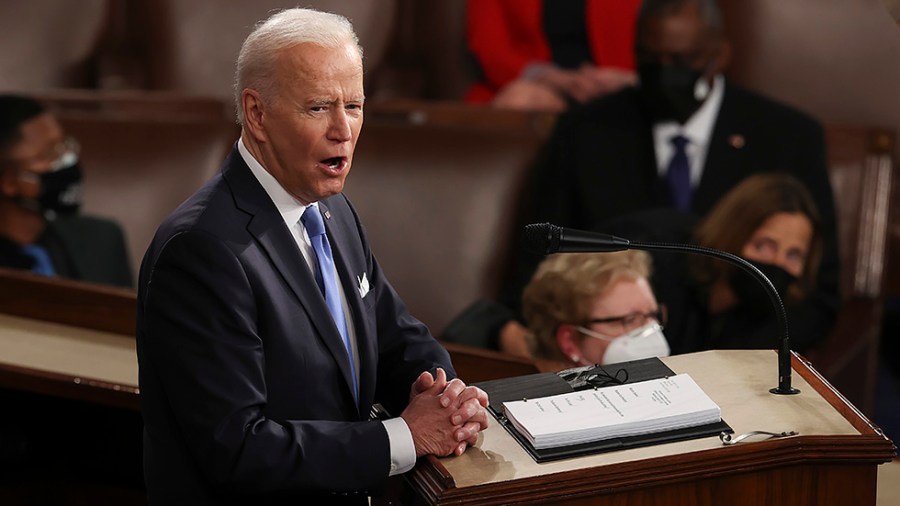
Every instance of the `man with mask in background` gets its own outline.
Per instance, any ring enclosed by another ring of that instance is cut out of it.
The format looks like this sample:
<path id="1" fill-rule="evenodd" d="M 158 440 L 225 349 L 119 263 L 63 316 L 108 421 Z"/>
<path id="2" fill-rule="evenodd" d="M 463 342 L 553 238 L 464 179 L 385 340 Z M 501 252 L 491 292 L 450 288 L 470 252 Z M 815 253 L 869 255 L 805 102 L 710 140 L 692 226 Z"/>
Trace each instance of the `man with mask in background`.
<path id="1" fill-rule="evenodd" d="M 82 179 L 77 141 L 67 136 L 56 118 L 44 105 L 29 97 L 0 94 L 0 266 L 47 275 L 126 287 L 133 284 L 122 231 L 116 223 L 104 219 L 81 215 Z M 99 476 L 118 485 L 139 483 L 140 465 L 140 421 L 138 413 L 116 411 L 83 402 L 56 399 L 16 389 L 0 388 L 0 402 L 8 416 L 0 417 L 0 488 L 11 485 L 14 489 L 44 497 L 40 484 L 51 483 L 63 474 L 71 480 L 75 476 Z"/>
<path id="2" fill-rule="evenodd" d="M 565 227 L 620 234 L 629 239 L 666 239 L 669 231 L 706 215 L 721 196 L 749 175 L 761 172 L 784 172 L 792 174 L 809 189 L 821 214 L 824 250 L 815 290 L 807 302 L 818 321 L 833 322 L 838 306 L 838 262 L 834 205 L 826 168 L 823 129 L 814 119 L 789 107 L 733 85 L 721 75 L 730 60 L 730 47 L 725 37 L 720 11 L 714 0 L 644 0 L 638 15 L 635 52 L 639 84 L 561 115 L 530 176 L 516 233 L 521 236 L 522 224 L 547 221 Z M 472 333 L 472 329 L 484 329 L 501 344 L 525 332 L 521 324 L 511 317 L 518 315 L 522 291 L 541 259 L 540 253 L 530 252 L 520 237 L 516 250 L 518 257 L 507 278 L 499 304 L 479 310 L 474 323 L 461 316 L 450 329 Z M 661 303 L 676 293 L 665 281 L 669 259 L 654 254 L 657 275 L 654 288 Z M 693 351 L 678 342 L 670 342 L 673 354 Z M 624 229 L 622 220 L 643 212 L 651 220 L 630 220 Z M 829 328 L 817 330 L 815 339 L 823 339 Z M 668 212 L 647 213 L 664 207 Z"/>
<path id="3" fill-rule="evenodd" d="M 119 226 L 111 221 L 79 214 L 82 194 L 82 176 L 79 164 L 77 141 L 66 136 L 55 116 L 37 101 L 27 97 L 12 95 L 0 95 L 0 266 L 31 271 L 40 274 L 128 287 L 132 286 L 132 276 L 125 247 L 124 236 Z"/>

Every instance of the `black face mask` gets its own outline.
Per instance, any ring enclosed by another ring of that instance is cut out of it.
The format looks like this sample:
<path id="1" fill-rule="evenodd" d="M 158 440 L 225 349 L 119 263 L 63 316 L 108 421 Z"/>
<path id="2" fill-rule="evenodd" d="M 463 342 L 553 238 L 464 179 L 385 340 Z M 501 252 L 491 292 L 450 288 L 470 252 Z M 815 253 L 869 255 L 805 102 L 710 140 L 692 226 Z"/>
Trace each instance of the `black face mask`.
<path id="1" fill-rule="evenodd" d="M 76 160 L 72 165 L 56 170 L 40 174 L 41 193 L 37 200 L 41 210 L 47 219 L 53 219 L 58 216 L 72 215 L 78 213 L 82 200 L 82 172 L 79 164 Z"/>
<path id="2" fill-rule="evenodd" d="M 640 96 L 655 121 L 661 121 L 674 120 L 683 124 L 699 109 L 706 97 L 697 98 L 696 90 L 698 81 L 703 78 L 702 73 L 688 66 L 681 64 L 672 64 L 646 63 L 638 66 L 638 71 L 640 82 Z"/>
<path id="3" fill-rule="evenodd" d="M 768 293 L 756 279 L 742 270 L 735 269 L 730 276 L 729 283 L 739 301 L 740 306 L 756 314 L 765 314 L 774 310 L 773 306 L 769 298 Z M 788 288 L 799 280 L 799 279 L 776 265 L 747 260 L 755 266 L 770 280 L 783 301 L 786 299 Z"/>

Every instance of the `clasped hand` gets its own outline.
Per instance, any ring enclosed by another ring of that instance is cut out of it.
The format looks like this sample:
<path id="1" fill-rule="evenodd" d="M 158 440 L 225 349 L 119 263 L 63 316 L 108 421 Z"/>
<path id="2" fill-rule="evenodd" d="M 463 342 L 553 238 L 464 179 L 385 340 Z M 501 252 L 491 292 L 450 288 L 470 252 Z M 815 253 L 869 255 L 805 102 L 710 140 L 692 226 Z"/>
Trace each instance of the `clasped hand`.
<path id="1" fill-rule="evenodd" d="M 422 373 L 412 385 L 409 404 L 401 415 L 411 431 L 417 457 L 428 455 L 445 456 L 453 454 L 458 455 L 462 454 L 468 446 L 474 444 L 477 440 L 478 433 L 488 427 L 488 396 L 482 389 L 468 385 L 456 378 L 448 382 L 445 371 L 439 367 L 434 377 L 427 371 Z"/>

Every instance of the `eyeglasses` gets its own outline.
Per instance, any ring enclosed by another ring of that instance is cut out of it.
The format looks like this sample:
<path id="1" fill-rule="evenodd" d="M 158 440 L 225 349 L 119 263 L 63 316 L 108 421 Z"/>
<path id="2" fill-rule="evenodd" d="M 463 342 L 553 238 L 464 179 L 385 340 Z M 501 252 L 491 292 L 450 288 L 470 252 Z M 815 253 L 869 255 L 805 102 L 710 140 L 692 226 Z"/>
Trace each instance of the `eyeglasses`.
<path id="1" fill-rule="evenodd" d="M 585 328 L 591 325 L 604 325 L 606 331 L 617 336 L 625 333 L 636 328 L 641 327 L 652 321 L 654 321 L 664 326 L 667 320 L 667 311 L 665 305 L 659 305 L 658 310 L 645 313 L 635 312 L 620 316 L 590 319 L 582 324 Z"/>
<path id="2" fill-rule="evenodd" d="M 589 388 L 599 388 L 612 385 L 619 385 L 627 383 L 629 375 L 627 370 L 620 368 L 612 375 L 600 365 L 590 365 L 564 370 L 557 373 L 560 377 L 569 383 L 574 390 L 583 390 Z"/>
<path id="3" fill-rule="evenodd" d="M 79 155 L 81 147 L 77 140 L 72 137 L 67 137 L 53 148 L 52 156 L 49 151 L 46 159 L 49 163 L 51 170 L 55 171 L 73 164 L 73 158 L 76 162 Z"/>

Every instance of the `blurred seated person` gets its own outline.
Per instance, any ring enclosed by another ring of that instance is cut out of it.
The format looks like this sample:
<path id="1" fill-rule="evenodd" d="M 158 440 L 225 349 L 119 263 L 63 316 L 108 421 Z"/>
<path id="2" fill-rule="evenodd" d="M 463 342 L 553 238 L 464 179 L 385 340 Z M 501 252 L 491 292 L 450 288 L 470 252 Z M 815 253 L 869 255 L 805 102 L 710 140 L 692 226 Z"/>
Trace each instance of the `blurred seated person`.
<path id="1" fill-rule="evenodd" d="M 569 104 L 586 102 L 635 83 L 633 51 L 634 21 L 639 4 L 639 0 L 467 0 L 467 35 L 469 47 L 479 66 L 483 80 L 472 87 L 465 98 L 471 102 L 491 102 L 496 107 L 531 110 L 563 111 Z"/>
<path id="2" fill-rule="evenodd" d="M 662 330 L 666 317 L 665 307 L 658 304 L 648 280 L 650 269 L 650 257 L 642 251 L 623 251 L 610 253 L 566 253 L 551 255 L 542 262 L 523 294 L 523 308 L 528 330 L 525 336 L 531 356 L 538 360 L 539 367 L 546 370 L 560 370 L 581 365 L 618 363 L 632 360 L 669 355 L 669 347 Z"/>
<path id="3" fill-rule="evenodd" d="M 82 175 L 78 157 L 78 143 L 66 135 L 56 118 L 40 103 L 28 97 L 12 95 L 0 95 L 0 266 L 31 271 L 39 274 L 127 287 L 132 286 L 132 275 L 128 260 L 123 231 L 112 221 L 78 214 L 82 198 Z"/>
<path id="4" fill-rule="evenodd" d="M 826 337 L 835 322 L 829 311 L 824 313 L 811 295 L 816 291 L 817 274 L 824 250 L 822 221 L 814 200 L 805 186 L 793 176 L 783 173 L 761 173 L 749 177 L 725 195 L 704 219 L 699 220 L 691 214 L 664 208 L 645 210 L 608 221 L 601 228 L 605 232 L 640 241 L 690 243 L 731 253 L 747 260 L 769 278 L 785 303 L 792 349 L 804 353 Z M 750 274 L 722 260 L 677 252 L 653 252 L 655 296 L 667 309 L 666 335 L 672 354 L 678 354 L 713 349 L 764 349 L 777 347 L 780 337 L 775 311 L 766 291 Z M 507 309 L 492 301 L 479 301 L 480 313 L 466 312 L 449 326 L 444 339 L 457 342 L 462 334 L 477 336 L 486 329 L 487 335 L 480 337 L 487 345 L 509 353 L 526 356 L 532 351 L 524 344 L 528 331 Z M 564 261 L 568 258 L 594 254 L 565 254 L 548 257 L 540 264 L 523 297 L 523 315 L 535 337 L 534 307 L 538 296 L 565 306 L 566 292 L 553 293 L 547 287 L 566 279 L 573 287 L 579 282 L 590 282 L 590 261 L 575 268 Z M 561 360 L 564 355 L 542 352 L 533 356 Z M 629 252 L 598 255 L 599 260 Z M 561 268 L 572 268 L 570 273 L 557 273 Z"/>
<path id="5" fill-rule="evenodd" d="M 781 172 L 793 175 L 807 187 L 820 213 L 823 250 L 815 290 L 808 299 L 823 320 L 834 320 L 839 306 L 839 264 L 834 203 L 827 170 L 823 130 L 818 122 L 802 112 L 734 85 L 723 75 L 731 56 L 718 5 L 712 0 L 644 0 L 637 18 L 635 56 L 641 81 L 638 87 L 627 88 L 562 114 L 529 175 L 519 223 L 514 231 L 520 237 L 498 301 L 521 321 L 521 292 L 543 257 L 529 252 L 521 237 L 523 224 L 545 222 L 582 230 L 605 232 L 610 221 L 639 212 L 663 208 L 699 218 L 707 217 L 718 200 L 747 177 L 763 172 Z M 633 238 L 638 229 L 621 231 L 624 238 Z"/>
<path id="6" fill-rule="evenodd" d="M 730 49 L 715 0 L 643 0 L 636 23 L 635 56 L 642 82 L 561 114 L 529 175 L 514 233 L 518 238 L 497 300 L 479 300 L 463 311 L 441 336 L 445 340 L 496 349 L 522 332 L 521 295 L 544 255 L 530 251 L 522 233 L 524 224 L 546 222 L 581 230 L 616 233 L 632 240 L 647 232 L 638 227 L 611 229 L 612 222 L 643 212 L 659 210 L 666 220 L 680 216 L 702 218 L 709 215 L 717 200 L 747 177 L 762 172 L 780 172 L 793 175 L 807 187 L 819 212 L 823 248 L 814 291 L 804 300 L 805 311 L 798 317 L 832 326 L 840 303 L 837 234 L 833 199 L 826 163 L 822 125 L 804 113 L 734 85 L 722 75 L 730 59 Z M 674 353 L 692 352 L 694 343 L 681 344 L 668 335 Z M 656 280 L 671 273 L 658 262 Z M 668 286 L 655 282 L 656 294 L 661 298 Z M 690 239 L 690 229 L 680 229 L 684 242 Z M 651 223 L 660 232 L 660 219 Z"/>
<path id="7" fill-rule="evenodd" d="M 823 317 L 805 303 L 815 288 L 816 276 L 823 252 L 821 222 L 818 210 L 808 190 L 797 179 L 783 173 L 766 173 L 749 177 L 723 197 L 706 218 L 699 223 L 693 232 L 695 244 L 735 254 L 750 262 L 768 277 L 784 301 L 788 319 L 792 349 L 804 352 L 828 334 L 833 321 Z M 776 348 L 780 338 L 775 311 L 767 293 L 757 280 L 743 270 L 721 260 L 691 255 L 687 296 L 668 301 L 673 313 L 668 330 L 673 339 L 686 343 L 687 351 L 710 349 L 757 349 Z"/>

